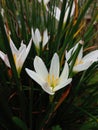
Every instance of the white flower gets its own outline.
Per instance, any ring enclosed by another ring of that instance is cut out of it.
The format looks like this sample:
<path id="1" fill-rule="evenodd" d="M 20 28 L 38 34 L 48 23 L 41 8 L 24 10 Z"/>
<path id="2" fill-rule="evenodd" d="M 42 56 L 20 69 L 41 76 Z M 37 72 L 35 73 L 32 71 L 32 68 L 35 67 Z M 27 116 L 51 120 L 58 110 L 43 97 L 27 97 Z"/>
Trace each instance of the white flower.
<path id="1" fill-rule="evenodd" d="M 54 8 L 54 16 L 58 22 L 60 20 L 61 10 L 57 7 L 56 6 L 52 8 Z M 66 8 L 64 19 L 64 24 L 66 21 L 69 13 L 70 7 L 68 4 L 68 3 L 67 1 Z M 72 9 L 71 10 L 70 17 L 72 17 L 74 13 L 75 9 L 75 3 L 73 1 Z"/>
<path id="2" fill-rule="evenodd" d="M 58 53 L 55 53 L 51 61 L 51 63 L 49 73 L 44 63 L 40 57 L 36 56 L 34 60 L 34 65 L 35 71 L 33 71 L 27 68 L 26 69 L 27 74 L 42 87 L 43 90 L 49 94 L 52 95 L 58 90 L 68 85 L 72 80 L 72 78 L 68 78 L 69 72 L 69 68 L 67 62 L 65 62 L 64 68 L 60 76 L 59 77 L 60 71 L 59 58 L 57 54 Z"/>
<path id="3" fill-rule="evenodd" d="M 93 63 L 97 61 L 98 61 L 98 50 L 95 50 L 89 53 L 83 57 L 83 45 L 78 55 L 75 63 L 73 69 L 74 72 L 78 72 L 83 71 L 89 68 L 92 64 Z M 76 50 L 79 44 L 79 43 L 74 46 L 76 47 L 73 47 L 73 48 L 69 50 L 69 52 L 66 51 L 66 60 L 68 61 L 73 54 Z"/>
<path id="4" fill-rule="evenodd" d="M 19 49 L 19 50 L 16 48 L 11 38 L 9 36 L 10 46 L 14 60 L 18 74 L 20 74 L 20 72 L 24 63 L 29 52 L 31 47 L 32 39 L 30 41 L 26 49 L 26 45 L 22 43 L 24 42 L 22 40 L 21 45 Z M 9 60 L 7 56 L 7 55 L 0 51 L 0 56 L 1 58 L 5 63 L 9 68 L 10 66 Z"/>
<path id="5" fill-rule="evenodd" d="M 35 30 L 35 34 L 33 29 L 33 27 L 31 31 L 32 35 L 32 38 L 34 43 L 37 48 L 40 48 L 40 44 L 42 41 L 42 48 L 44 48 L 44 47 L 47 43 L 50 37 L 49 35 L 48 37 L 48 33 L 47 29 L 44 30 L 43 35 L 42 37 L 38 28 Z"/>

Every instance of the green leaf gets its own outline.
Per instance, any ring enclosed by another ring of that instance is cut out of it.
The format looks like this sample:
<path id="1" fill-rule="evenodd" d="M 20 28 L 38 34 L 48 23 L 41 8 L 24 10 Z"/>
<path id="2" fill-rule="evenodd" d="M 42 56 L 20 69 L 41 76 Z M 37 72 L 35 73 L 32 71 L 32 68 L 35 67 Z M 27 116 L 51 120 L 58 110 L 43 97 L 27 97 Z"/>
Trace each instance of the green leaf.
<path id="1" fill-rule="evenodd" d="M 25 123 L 19 118 L 14 116 L 15 117 L 12 117 L 13 122 L 19 127 L 23 130 L 28 130 L 28 129 Z"/>
<path id="2" fill-rule="evenodd" d="M 52 127 L 52 130 L 61 130 L 61 129 L 59 125 Z"/>
<path id="3" fill-rule="evenodd" d="M 83 124 L 82 125 L 80 129 L 81 130 L 97 130 L 98 128 L 98 123 L 89 121 L 90 122 L 86 122 Z"/>

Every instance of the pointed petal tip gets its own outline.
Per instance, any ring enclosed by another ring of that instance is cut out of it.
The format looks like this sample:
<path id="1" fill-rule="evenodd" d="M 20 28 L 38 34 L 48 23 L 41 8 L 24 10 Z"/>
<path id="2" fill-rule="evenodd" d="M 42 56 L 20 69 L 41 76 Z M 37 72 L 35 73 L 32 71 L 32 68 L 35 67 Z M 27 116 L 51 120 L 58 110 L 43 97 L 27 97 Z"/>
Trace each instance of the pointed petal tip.
<path id="1" fill-rule="evenodd" d="M 81 40 L 80 39 L 79 44 L 83 45 L 85 43 L 83 42 L 85 41 Z"/>

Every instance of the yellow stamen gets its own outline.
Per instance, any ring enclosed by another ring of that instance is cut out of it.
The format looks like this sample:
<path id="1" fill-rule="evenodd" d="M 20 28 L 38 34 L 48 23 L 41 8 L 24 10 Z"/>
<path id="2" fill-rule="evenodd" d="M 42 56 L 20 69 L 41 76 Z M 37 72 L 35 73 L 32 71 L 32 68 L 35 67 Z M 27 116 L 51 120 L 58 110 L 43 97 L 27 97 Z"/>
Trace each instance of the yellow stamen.
<path id="1" fill-rule="evenodd" d="M 13 54 L 13 58 L 16 65 L 16 58 L 17 58 L 16 54 Z"/>
<path id="2" fill-rule="evenodd" d="M 53 74 L 50 78 L 50 75 L 48 75 L 46 81 L 49 83 L 47 84 L 53 88 L 57 85 L 58 85 L 59 79 L 54 77 L 54 76 Z"/>
<path id="3" fill-rule="evenodd" d="M 16 61 L 17 57 L 15 53 L 13 56 L 13 57 L 15 64 L 18 74 L 19 75 L 20 75 L 21 67 L 20 65 L 19 67 Z"/>
<path id="4" fill-rule="evenodd" d="M 79 64 L 83 64 L 83 61 L 78 59 L 78 57 L 75 63 L 75 66 Z"/>

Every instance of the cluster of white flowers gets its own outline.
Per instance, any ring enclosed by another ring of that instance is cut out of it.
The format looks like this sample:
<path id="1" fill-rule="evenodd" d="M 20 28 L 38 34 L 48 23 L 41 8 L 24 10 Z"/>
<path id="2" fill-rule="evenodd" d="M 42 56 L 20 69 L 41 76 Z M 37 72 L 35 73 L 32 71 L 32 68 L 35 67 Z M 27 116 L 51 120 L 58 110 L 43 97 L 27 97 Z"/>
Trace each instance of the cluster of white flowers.
<path id="1" fill-rule="evenodd" d="M 68 62 L 70 58 L 71 58 L 73 54 L 77 49 L 79 44 L 81 44 L 80 40 L 74 47 L 67 52 L 66 50 L 65 55 L 65 62 L 63 70 L 60 75 L 60 64 L 59 57 L 57 53 L 54 54 L 52 59 L 51 62 L 49 72 L 47 69 L 43 60 L 38 56 L 37 55 L 34 59 L 34 67 L 35 71 L 33 71 L 27 68 L 25 69 L 28 75 L 41 86 L 44 91 L 51 95 L 55 94 L 56 91 L 66 86 L 71 83 L 72 79 L 72 77 L 69 77 L 69 67 L 70 67 L 72 62 L 70 61 L 69 65 Z M 19 50 L 16 48 L 9 34 L 7 34 L 8 36 L 11 50 L 18 74 L 20 74 L 21 70 L 26 59 L 28 55 L 33 41 L 34 44 L 37 49 L 40 49 L 40 44 L 42 44 L 42 50 L 49 41 L 50 37 L 48 34 L 48 30 L 46 28 L 43 33 L 40 33 L 39 29 L 37 27 L 34 31 L 33 27 L 31 30 L 32 37 L 27 47 L 26 46 L 22 40 Z M 78 72 L 83 71 L 89 68 L 94 62 L 98 61 L 98 50 L 93 51 L 83 57 L 83 45 L 80 50 L 75 63 L 73 67 L 73 72 Z M 0 56 L 7 66 L 11 68 L 9 60 L 7 54 L 6 54 L 1 51 L 0 52 Z M 56 19 L 59 20 L 60 16 L 60 11 L 56 6 L 55 9 L 57 11 L 55 14 Z M 75 5 L 73 1 L 73 3 L 71 15 L 73 15 L 74 9 L 75 9 Z M 43 0 L 45 6 L 47 6 L 49 0 Z M 68 10 L 65 15 L 64 21 L 65 23 L 68 14 Z M 37 1 L 41 2 L 43 1 L 39 0 Z M 68 9 L 69 11 L 69 6 Z"/>
<path id="2" fill-rule="evenodd" d="M 60 66 L 59 57 L 57 53 L 54 54 L 52 59 L 49 71 L 49 73 L 46 67 L 44 62 L 43 61 L 40 57 L 36 56 L 34 60 L 34 67 L 35 71 L 33 71 L 27 68 L 25 69 L 28 75 L 41 86 L 43 90 L 49 94 L 53 95 L 55 92 L 56 91 L 68 85 L 72 80 L 72 78 L 69 78 L 69 68 L 71 64 L 71 61 L 68 65 L 68 61 L 71 57 L 75 51 L 76 51 L 79 44 L 78 42 L 74 47 L 67 52 L 66 50 L 65 55 L 65 64 L 62 72 L 60 76 Z M 26 45 L 22 41 L 19 49 L 18 51 L 14 44 L 11 38 L 9 37 L 11 51 L 12 51 L 13 58 L 16 66 L 17 72 L 20 73 L 23 65 L 30 50 L 32 43 L 32 38 L 36 47 L 39 47 L 41 41 L 43 41 L 43 47 L 45 46 L 48 41 L 50 36 L 48 36 L 47 28 L 43 34 L 43 38 L 42 38 L 38 29 L 37 28 L 34 35 L 33 28 L 32 31 L 32 37 L 26 49 Z M 78 72 L 83 71 L 87 69 L 96 61 L 98 61 L 98 50 L 93 51 L 88 54 L 87 55 L 83 57 L 83 45 L 78 55 L 75 63 L 73 67 L 73 72 Z M 4 54 L 1 50 L 0 52 L 0 56 L 3 61 L 4 61 L 7 66 L 11 68 L 9 60 L 7 54 Z"/>

